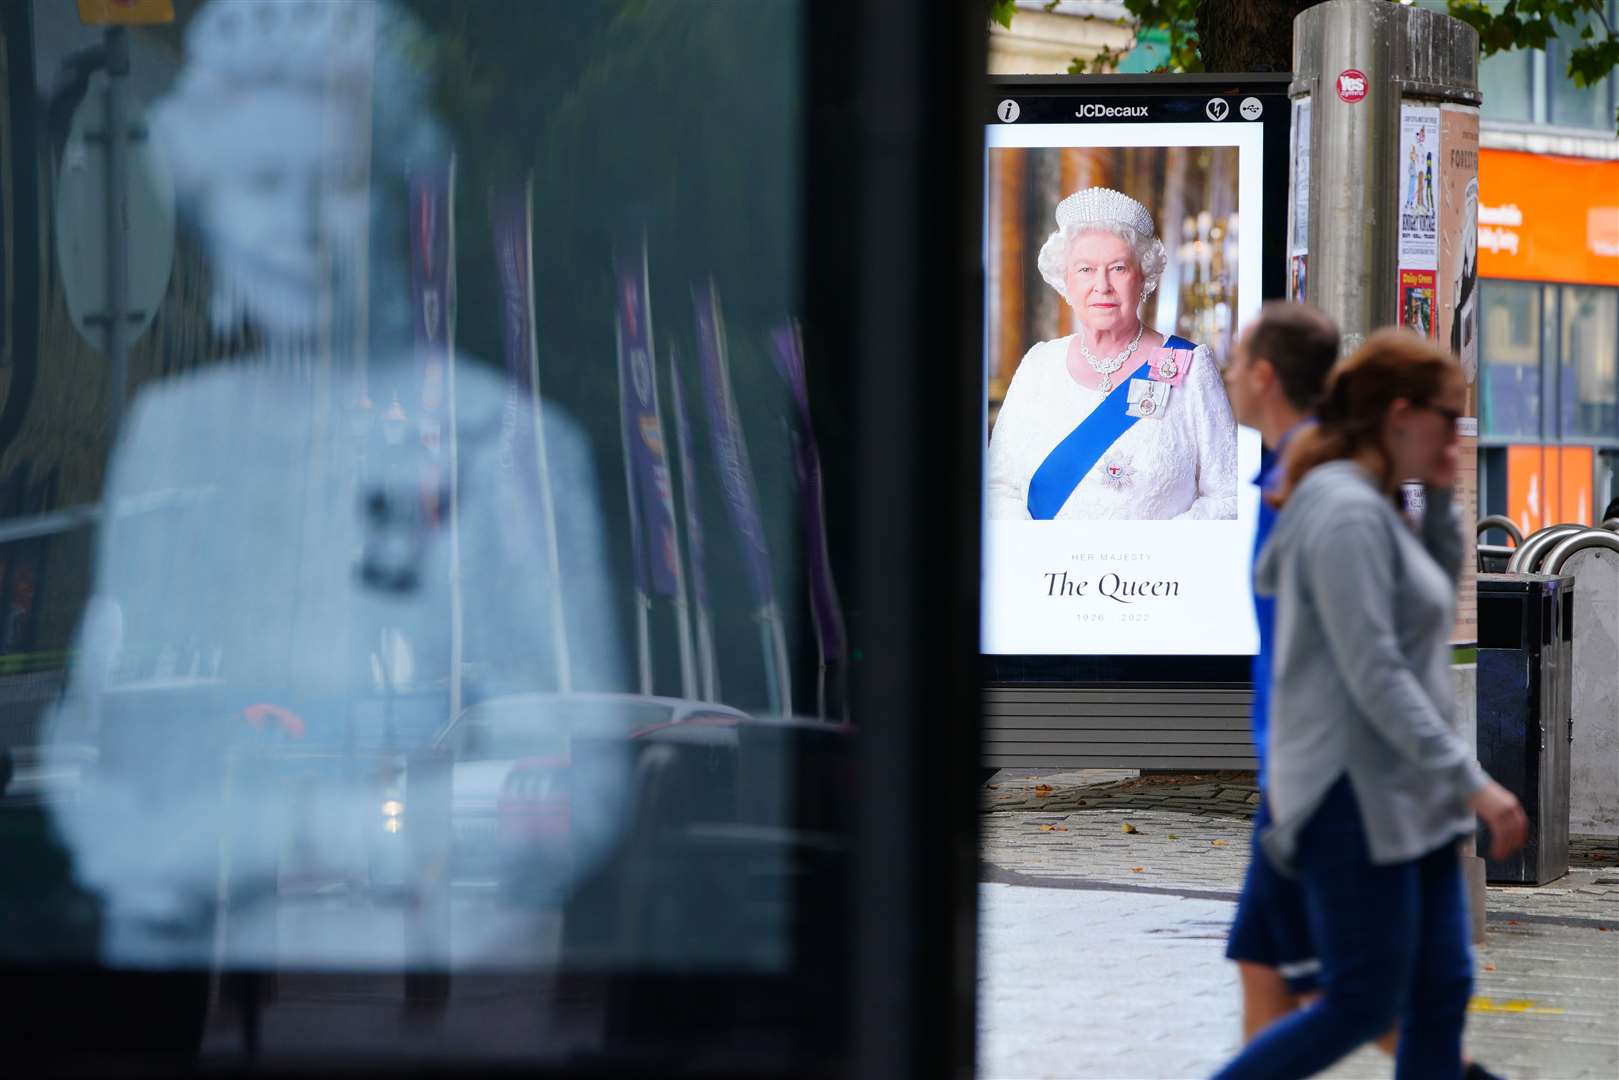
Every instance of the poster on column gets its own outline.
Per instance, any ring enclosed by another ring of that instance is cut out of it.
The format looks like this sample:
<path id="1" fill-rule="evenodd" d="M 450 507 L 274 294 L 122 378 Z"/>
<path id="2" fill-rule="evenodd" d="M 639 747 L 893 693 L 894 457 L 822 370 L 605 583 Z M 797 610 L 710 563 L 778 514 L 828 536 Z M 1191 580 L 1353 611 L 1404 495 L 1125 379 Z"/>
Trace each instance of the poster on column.
<path id="1" fill-rule="evenodd" d="M 1173 677 L 1176 656 L 1245 657 L 1256 647 L 1248 569 L 1257 513 L 1258 434 L 1235 423 L 1220 372 L 1237 335 L 1267 297 L 1284 293 L 1290 252 L 1287 154 L 1294 111 L 1281 83 L 1268 95 L 1105 94 L 1076 84 L 1068 96 L 1021 94 L 986 125 L 986 326 L 981 650 L 991 656 L 1020 658 L 1006 669 L 1028 679 L 1044 657 L 1144 658 L 1135 668 L 1119 659 L 1113 668 Z"/>
<path id="2" fill-rule="evenodd" d="M 1308 244 L 1309 222 L 1311 121 L 1312 107 L 1310 98 L 1305 97 L 1293 102 L 1290 149 L 1292 188 L 1289 230 L 1287 299 L 1304 302 L 1308 296 Z"/>
<path id="3" fill-rule="evenodd" d="M 1399 272 L 1399 312 L 1401 325 L 1429 338 L 1437 338 L 1437 324 L 1435 316 L 1435 308 L 1437 293 L 1437 275 L 1435 270 L 1402 268 Z"/>
<path id="4" fill-rule="evenodd" d="M 1439 290 L 1437 329 L 1439 340 L 1458 357 L 1467 385 L 1465 414 L 1458 423 L 1462 466 L 1458 475 L 1456 502 L 1463 519 L 1464 554 L 1458 590 L 1458 613 L 1452 640 L 1460 644 L 1477 641 L 1475 533 L 1471 526 L 1478 518 L 1477 475 L 1478 398 L 1477 377 L 1479 364 L 1477 282 L 1479 113 L 1476 107 L 1445 105 L 1441 111 L 1439 146 L 1437 282 Z"/>
<path id="5" fill-rule="evenodd" d="M 1398 189 L 1400 194 L 1398 246 L 1398 264 L 1401 269 L 1435 270 L 1437 266 L 1438 244 L 1439 165 L 1437 161 L 1440 138 L 1440 109 L 1434 106 L 1403 104 L 1401 108 L 1400 181 Z"/>

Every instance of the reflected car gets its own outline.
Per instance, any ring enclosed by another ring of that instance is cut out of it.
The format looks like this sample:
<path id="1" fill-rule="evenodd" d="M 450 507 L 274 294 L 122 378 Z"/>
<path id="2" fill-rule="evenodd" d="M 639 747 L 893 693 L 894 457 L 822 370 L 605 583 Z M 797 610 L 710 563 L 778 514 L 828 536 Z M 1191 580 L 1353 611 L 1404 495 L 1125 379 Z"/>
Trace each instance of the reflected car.
<path id="1" fill-rule="evenodd" d="M 711 769 L 733 771 L 738 726 L 752 721 L 746 713 L 726 706 L 675 698 L 609 693 L 550 694 L 532 693 L 502 696 L 467 707 L 434 744 L 451 762 L 452 881 L 496 885 L 512 899 L 555 904 L 579 871 L 577 845 L 582 798 L 593 798 L 592 809 L 618 801 L 628 808 L 633 791 L 592 791 L 581 774 L 580 755 L 612 755 L 629 761 L 637 743 L 652 741 L 705 745 L 716 751 Z"/>

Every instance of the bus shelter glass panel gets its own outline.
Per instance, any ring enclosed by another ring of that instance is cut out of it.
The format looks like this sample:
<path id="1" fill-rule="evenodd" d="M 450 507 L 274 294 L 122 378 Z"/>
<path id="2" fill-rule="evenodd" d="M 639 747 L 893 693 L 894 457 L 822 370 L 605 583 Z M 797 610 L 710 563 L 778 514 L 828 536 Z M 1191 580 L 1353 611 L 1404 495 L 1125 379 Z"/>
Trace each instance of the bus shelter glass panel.
<path id="1" fill-rule="evenodd" d="M 0 387 L 0 966 L 37 977 L 23 1016 L 44 1052 L 160 1052 L 329 1062 L 644 1055 L 705 1024 L 714 1001 L 693 990 L 667 1009 L 642 996 L 644 976 L 773 978 L 741 1028 L 808 1038 L 768 1051 L 827 1061 L 842 1052 L 797 982 L 841 995 L 851 769 L 838 552 L 827 552 L 811 393 L 834 358 L 807 350 L 800 330 L 803 6 L 796 4 L 175 1 L 172 20 L 124 27 L 95 20 L 126 5 L 5 4 L 0 145 L 5 262 Z M 437 1011 L 403 1043 L 388 1034 L 405 1004 Z"/>

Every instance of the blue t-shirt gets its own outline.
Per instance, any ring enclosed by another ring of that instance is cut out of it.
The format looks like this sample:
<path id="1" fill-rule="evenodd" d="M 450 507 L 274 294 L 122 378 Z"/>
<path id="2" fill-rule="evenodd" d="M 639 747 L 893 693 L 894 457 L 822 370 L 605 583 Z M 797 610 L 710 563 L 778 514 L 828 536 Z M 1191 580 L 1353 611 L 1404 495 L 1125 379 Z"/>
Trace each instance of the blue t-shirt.
<path id="1" fill-rule="evenodd" d="M 1255 752 L 1259 765 L 1258 780 L 1260 787 L 1264 787 L 1272 661 L 1274 641 L 1274 597 L 1258 595 L 1254 593 L 1254 606 L 1260 644 L 1252 663 L 1253 698 L 1252 703 L 1252 729 Z M 1254 554 L 1256 558 L 1277 518 L 1277 510 L 1263 499 L 1282 479 L 1281 459 L 1283 451 L 1302 424 L 1285 433 L 1274 450 L 1262 450 L 1261 466 L 1254 482 L 1259 487 L 1261 495 L 1255 530 Z"/>

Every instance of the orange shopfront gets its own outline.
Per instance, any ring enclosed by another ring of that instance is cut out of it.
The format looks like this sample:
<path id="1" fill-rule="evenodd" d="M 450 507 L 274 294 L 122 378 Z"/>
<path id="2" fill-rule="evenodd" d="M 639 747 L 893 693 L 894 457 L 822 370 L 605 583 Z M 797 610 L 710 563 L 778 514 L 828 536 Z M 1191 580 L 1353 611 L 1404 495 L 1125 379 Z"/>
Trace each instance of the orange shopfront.
<path id="1" fill-rule="evenodd" d="M 1526 533 L 1547 524 L 1576 521 L 1593 524 L 1608 502 L 1619 495 L 1619 162 L 1485 149 L 1480 160 L 1479 250 L 1481 359 L 1480 382 L 1480 513 L 1507 513 Z"/>

